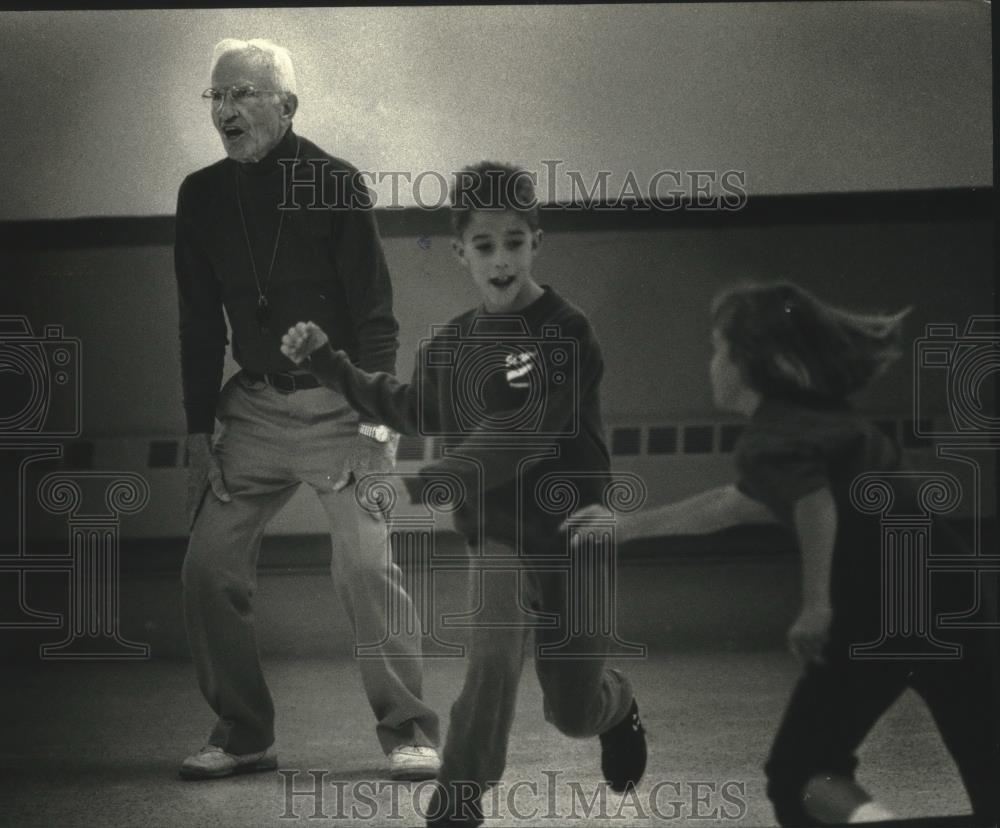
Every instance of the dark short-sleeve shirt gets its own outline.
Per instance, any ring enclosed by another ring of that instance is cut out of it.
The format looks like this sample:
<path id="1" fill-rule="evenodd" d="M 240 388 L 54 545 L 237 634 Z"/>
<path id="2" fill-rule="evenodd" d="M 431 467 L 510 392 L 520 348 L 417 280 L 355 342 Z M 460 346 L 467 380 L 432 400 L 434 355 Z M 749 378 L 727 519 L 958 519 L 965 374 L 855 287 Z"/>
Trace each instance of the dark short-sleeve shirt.
<path id="1" fill-rule="evenodd" d="M 837 527 L 831 579 L 831 596 L 834 614 L 833 634 L 842 644 L 870 642 L 881 635 L 882 611 L 885 600 L 882 566 L 883 529 L 881 515 L 859 510 L 850 498 L 851 485 L 860 473 L 906 471 L 901 450 L 896 441 L 845 402 L 805 397 L 798 399 L 766 399 L 760 404 L 734 448 L 738 475 L 737 487 L 745 494 L 767 505 L 786 526 L 794 528 L 794 506 L 799 499 L 828 486 L 837 507 Z M 933 614 L 969 609 L 975 596 L 967 573 L 937 573 L 931 579 Z M 967 554 L 965 542 L 947 523 L 937 519 L 930 521 L 930 549 L 933 555 Z M 894 513 L 920 515 L 913 478 L 893 477 Z"/>
<path id="2" fill-rule="evenodd" d="M 878 623 L 881 594 L 880 555 L 881 529 L 878 515 L 861 512 L 850 503 L 850 486 L 860 473 L 898 470 L 901 466 L 901 451 L 895 442 L 845 402 L 805 397 L 798 399 L 764 399 L 734 448 L 738 477 L 737 488 L 746 495 L 765 504 L 790 529 L 794 529 L 794 508 L 798 500 L 828 486 L 837 506 L 837 529 L 830 586 L 835 628 L 856 639 L 861 631 L 874 633 Z"/>
<path id="3" fill-rule="evenodd" d="M 849 503 L 849 487 L 855 476 L 863 472 L 897 470 L 900 466 L 901 453 L 896 443 L 844 402 L 805 398 L 801 400 L 764 399 L 735 446 L 738 480 L 737 487 L 745 494 L 765 504 L 787 525 L 792 526 L 795 502 L 824 487 L 830 487 L 839 506 L 842 502 Z"/>

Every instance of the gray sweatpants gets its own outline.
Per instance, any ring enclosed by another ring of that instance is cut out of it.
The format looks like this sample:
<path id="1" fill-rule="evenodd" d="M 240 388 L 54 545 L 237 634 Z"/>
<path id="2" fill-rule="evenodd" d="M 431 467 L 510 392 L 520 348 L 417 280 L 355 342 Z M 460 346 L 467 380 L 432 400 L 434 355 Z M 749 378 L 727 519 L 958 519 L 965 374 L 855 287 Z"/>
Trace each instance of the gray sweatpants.
<path id="1" fill-rule="evenodd" d="M 378 657 L 358 659 L 363 685 L 377 722 L 376 731 L 384 753 L 402 744 L 437 745 L 438 716 L 423 703 L 419 622 L 407 626 L 414 634 L 387 635 L 387 607 L 396 605 L 411 614 L 414 608 L 402 586 L 399 568 L 388 561 L 385 519 L 358 506 L 353 483 L 340 492 L 332 491 L 347 454 L 357 442 L 357 417 L 340 394 L 323 387 L 285 395 L 260 382 L 252 382 L 237 374 L 223 387 L 217 412 L 223 428 L 215 447 L 232 501 L 226 504 L 207 492 L 192 531 L 182 571 L 185 623 L 201 691 L 219 718 L 208 741 L 236 755 L 265 749 L 274 742 L 274 706 L 260 665 L 252 604 L 260 543 L 267 525 L 304 481 L 316 492 L 329 519 L 332 542 L 331 573 L 360 647 L 383 643 Z M 333 723 L 346 729 L 351 722 Z"/>
<path id="2" fill-rule="evenodd" d="M 532 567 L 530 557 L 519 557 L 511 546 L 488 538 L 482 548 L 485 555 L 510 558 L 510 568 L 498 567 L 472 573 L 472 599 L 477 606 L 472 615 L 476 625 L 470 631 L 467 670 L 462 691 L 452 707 L 439 779 L 444 785 L 469 786 L 466 790 L 484 791 L 487 783 L 499 781 L 503 774 L 524 658 L 532 654 L 544 697 L 544 717 L 565 735 L 580 738 L 595 737 L 625 718 L 633 701 L 633 690 L 624 675 L 606 667 L 604 657 L 593 654 L 605 639 L 583 635 L 572 636 L 556 657 L 538 655 L 537 647 L 565 641 L 572 586 L 564 573 Z M 557 626 L 540 626 L 546 613 L 560 622 Z M 574 651 L 589 655 L 573 658 Z"/>

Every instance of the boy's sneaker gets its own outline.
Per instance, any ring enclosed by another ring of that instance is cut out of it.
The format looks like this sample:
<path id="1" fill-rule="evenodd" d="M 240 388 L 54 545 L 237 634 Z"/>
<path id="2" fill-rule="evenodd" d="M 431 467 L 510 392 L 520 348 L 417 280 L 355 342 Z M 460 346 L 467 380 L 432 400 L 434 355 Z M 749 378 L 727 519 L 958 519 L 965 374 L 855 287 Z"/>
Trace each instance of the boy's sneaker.
<path id="1" fill-rule="evenodd" d="M 441 765 L 441 760 L 436 749 L 428 746 L 396 746 L 389 755 L 389 775 L 392 780 L 419 781 L 435 778 Z"/>
<path id="2" fill-rule="evenodd" d="M 431 828 L 478 828 L 484 823 L 484 817 L 476 790 L 462 784 L 450 785 L 452 796 L 448 796 L 446 786 L 436 783 L 426 814 L 426 827 Z"/>
<path id="3" fill-rule="evenodd" d="M 604 776 L 613 790 L 620 793 L 625 791 L 628 787 L 637 785 L 644 773 L 647 761 L 647 748 L 644 728 L 640 719 L 636 701 L 633 699 L 631 707 L 625 718 L 599 737 L 602 746 L 601 765 Z"/>
<path id="4" fill-rule="evenodd" d="M 225 752 L 223 748 L 213 745 L 206 745 L 197 753 L 185 759 L 180 769 L 180 776 L 187 780 L 220 778 L 237 774 L 273 770 L 277 769 L 277 757 L 273 746 L 263 751 L 240 755 L 236 755 Z"/>

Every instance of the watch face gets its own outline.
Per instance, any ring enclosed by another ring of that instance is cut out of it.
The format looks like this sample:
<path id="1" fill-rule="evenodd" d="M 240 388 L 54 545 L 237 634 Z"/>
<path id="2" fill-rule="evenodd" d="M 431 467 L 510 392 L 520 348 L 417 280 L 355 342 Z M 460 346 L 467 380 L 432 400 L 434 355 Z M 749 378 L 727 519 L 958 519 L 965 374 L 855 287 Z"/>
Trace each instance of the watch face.
<path id="1" fill-rule="evenodd" d="M 375 439 L 380 442 L 388 442 L 390 437 L 389 430 L 386 426 L 382 425 L 376 427 L 375 432 Z"/>

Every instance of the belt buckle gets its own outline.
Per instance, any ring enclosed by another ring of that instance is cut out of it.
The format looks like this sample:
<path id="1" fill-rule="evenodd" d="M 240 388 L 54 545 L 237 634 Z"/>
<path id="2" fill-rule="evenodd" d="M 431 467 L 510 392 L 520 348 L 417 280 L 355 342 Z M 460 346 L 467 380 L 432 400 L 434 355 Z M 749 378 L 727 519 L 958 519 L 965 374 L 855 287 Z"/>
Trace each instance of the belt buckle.
<path id="1" fill-rule="evenodd" d="M 290 394 L 296 390 L 295 380 L 292 376 L 284 374 L 267 374 L 269 384 L 276 390 L 284 394 Z"/>

